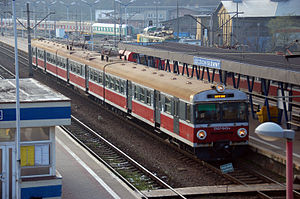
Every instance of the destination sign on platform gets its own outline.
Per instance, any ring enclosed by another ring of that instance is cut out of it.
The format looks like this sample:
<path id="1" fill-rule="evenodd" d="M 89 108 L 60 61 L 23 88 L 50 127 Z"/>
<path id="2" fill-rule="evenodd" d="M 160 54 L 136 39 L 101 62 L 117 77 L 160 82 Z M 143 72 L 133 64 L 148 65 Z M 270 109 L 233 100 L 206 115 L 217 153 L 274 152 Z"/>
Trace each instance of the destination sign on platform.
<path id="1" fill-rule="evenodd" d="M 221 69 L 221 61 L 219 60 L 208 59 L 206 58 L 194 57 L 194 65 L 202 66 L 216 69 Z"/>

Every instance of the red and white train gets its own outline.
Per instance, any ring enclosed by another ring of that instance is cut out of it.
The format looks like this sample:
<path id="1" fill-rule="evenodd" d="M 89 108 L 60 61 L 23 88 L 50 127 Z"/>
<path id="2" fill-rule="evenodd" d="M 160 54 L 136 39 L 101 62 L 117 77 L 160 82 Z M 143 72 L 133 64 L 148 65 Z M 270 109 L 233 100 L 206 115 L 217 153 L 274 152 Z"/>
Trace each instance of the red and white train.
<path id="1" fill-rule="evenodd" d="M 107 60 L 100 54 L 91 52 L 85 50 L 68 47 L 64 45 L 43 40 L 39 41 L 32 41 L 33 62 L 42 70 L 60 79 L 65 82 L 73 85 L 108 104 L 152 126 L 157 130 L 164 133 L 172 141 L 177 143 L 195 154 L 202 159 L 220 159 L 238 155 L 247 147 L 249 134 L 248 109 L 248 99 L 246 94 L 236 89 L 227 89 L 222 85 L 212 85 L 207 82 L 201 81 L 170 73 L 166 73 L 146 66 L 139 66 L 135 63 L 119 60 L 118 58 Z"/>

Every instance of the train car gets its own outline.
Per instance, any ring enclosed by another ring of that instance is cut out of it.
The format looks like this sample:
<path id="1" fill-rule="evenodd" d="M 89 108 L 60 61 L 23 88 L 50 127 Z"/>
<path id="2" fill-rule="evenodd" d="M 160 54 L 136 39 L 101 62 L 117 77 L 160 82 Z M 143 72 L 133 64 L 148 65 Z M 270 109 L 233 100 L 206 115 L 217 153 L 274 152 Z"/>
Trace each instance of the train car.
<path id="1" fill-rule="evenodd" d="M 137 55 L 136 53 L 124 50 L 119 50 L 120 59 L 125 60 L 127 60 L 131 62 L 137 62 Z"/>
<path id="2" fill-rule="evenodd" d="M 128 115 L 132 116 L 148 124 L 168 137 L 170 141 L 179 145 L 197 155 L 199 158 L 207 160 L 227 158 L 241 154 L 248 144 L 248 132 L 249 128 L 248 115 L 248 99 L 246 94 L 236 89 L 226 89 L 224 85 L 213 85 L 204 81 L 200 81 L 170 73 L 166 73 L 149 67 L 139 66 L 135 63 L 120 60 L 117 58 L 109 60 L 104 59 L 100 54 L 91 53 L 77 49 L 67 47 L 63 45 L 45 41 L 34 41 L 32 44 L 34 54 L 33 63 L 41 63 L 43 60 L 47 62 L 41 69 L 53 75 L 61 78 L 64 82 L 69 82 L 80 89 Z M 60 68 L 59 57 L 64 59 L 63 62 L 66 67 L 65 73 L 54 72 L 47 67 Z M 45 57 L 40 57 L 37 52 L 44 52 Z M 47 59 L 48 55 L 56 60 Z"/>
<path id="3" fill-rule="evenodd" d="M 118 24 L 116 24 L 116 27 L 114 24 L 100 23 L 95 23 L 92 25 L 93 29 L 93 33 L 97 35 L 112 36 L 116 34 L 117 35 L 126 36 L 135 34 L 134 33 L 134 28 L 131 26 L 127 26 L 129 25 L 122 24 L 122 26 L 121 26 Z M 114 29 L 115 27 L 116 29 L 116 30 Z"/>

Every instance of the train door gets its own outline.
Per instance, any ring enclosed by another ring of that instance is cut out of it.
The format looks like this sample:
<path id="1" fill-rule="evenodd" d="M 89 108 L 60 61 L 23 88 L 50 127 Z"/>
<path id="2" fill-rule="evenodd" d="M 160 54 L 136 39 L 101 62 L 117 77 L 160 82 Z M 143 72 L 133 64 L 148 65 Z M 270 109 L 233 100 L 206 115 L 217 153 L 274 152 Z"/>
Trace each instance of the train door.
<path id="1" fill-rule="evenodd" d="M 132 108 L 132 82 L 127 80 L 126 87 L 127 103 L 127 108 L 129 113 L 131 112 Z"/>
<path id="2" fill-rule="evenodd" d="M 161 110 L 161 95 L 159 91 L 155 90 L 154 93 L 154 111 L 155 109 L 154 115 L 154 119 L 155 123 L 160 125 L 161 121 L 161 116 L 160 118 Z"/>
<path id="3" fill-rule="evenodd" d="M 90 74 L 89 68 L 86 64 L 85 66 L 85 75 L 84 79 L 85 77 L 85 82 L 86 92 L 88 92 L 89 88 L 89 72 Z"/>
<path id="4" fill-rule="evenodd" d="M 10 199 L 15 198 L 15 171 L 15 157 L 14 144 L 6 144 L 4 145 L 0 145 L 0 183 L 1 181 L 0 188 L 0 199 Z"/>
<path id="5" fill-rule="evenodd" d="M 174 124 L 174 128 L 173 126 L 174 132 L 174 133 L 179 134 L 179 99 L 175 97 L 173 99 L 173 114 L 174 120 L 173 118 Z"/>

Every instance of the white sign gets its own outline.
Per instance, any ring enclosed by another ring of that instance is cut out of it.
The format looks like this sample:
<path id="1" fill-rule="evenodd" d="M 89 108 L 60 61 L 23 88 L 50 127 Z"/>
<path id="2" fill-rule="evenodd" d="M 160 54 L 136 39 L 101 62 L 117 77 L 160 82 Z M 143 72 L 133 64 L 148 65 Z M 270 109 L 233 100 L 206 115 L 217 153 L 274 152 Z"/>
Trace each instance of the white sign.
<path id="1" fill-rule="evenodd" d="M 205 59 L 207 58 L 194 57 L 194 65 L 202 66 L 211 68 L 220 69 L 221 69 L 221 61 L 219 60 Z"/>
<path id="2" fill-rule="evenodd" d="M 234 169 L 232 163 L 228 163 L 228 164 L 221 165 L 220 168 L 223 174 L 224 173 L 229 173 L 234 171 Z"/>
<path id="3" fill-rule="evenodd" d="M 47 144 L 43 145 L 35 145 L 35 165 L 49 165 L 49 145 Z"/>

